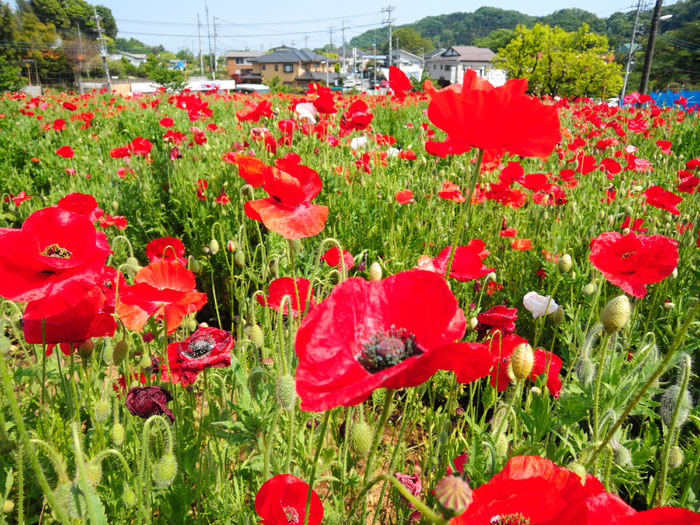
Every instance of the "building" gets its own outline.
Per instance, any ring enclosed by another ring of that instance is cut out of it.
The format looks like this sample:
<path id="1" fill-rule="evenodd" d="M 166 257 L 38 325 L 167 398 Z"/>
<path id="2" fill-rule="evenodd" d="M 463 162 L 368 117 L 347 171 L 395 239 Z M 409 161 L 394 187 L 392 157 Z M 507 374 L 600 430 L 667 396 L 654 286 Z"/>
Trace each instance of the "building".
<path id="1" fill-rule="evenodd" d="M 265 54 L 263 52 L 249 51 L 234 51 L 227 51 L 224 56 L 225 60 L 225 66 L 229 77 L 238 80 L 243 76 L 253 72 L 253 64 L 252 60 Z"/>
<path id="2" fill-rule="evenodd" d="M 121 51 L 109 54 L 108 58 L 117 61 L 125 59 L 135 66 L 138 67 L 146 62 L 147 56 L 146 54 L 138 53 L 132 53 Z"/>
<path id="3" fill-rule="evenodd" d="M 244 82 L 258 83 L 263 81 L 268 84 L 277 76 L 283 85 L 299 90 L 304 89 L 311 83 L 323 83 L 336 84 L 338 77 L 335 68 L 336 60 L 306 49 L 301 50 L 283 46 L 274 49 L 268 53 L 252 59 L 253 67 L 253 72 L 240 78 Z"/>
<path id="4" fill-rule="evenodd" d="M 492 61 L 496 54 L 488 48 L 481 48 L 473 46 L 452 46 L 439 53 L 435 54 L 425 60 L 425 68 L 429 76 L 437 80 L 440 86 L 444 86 L 461 82 L 466 70 L 471 69 L 477 72 L 479 76 L 486 78 L 495 85 L 502 85 L 505 81 L 505 73 L 493 67 Z"/>

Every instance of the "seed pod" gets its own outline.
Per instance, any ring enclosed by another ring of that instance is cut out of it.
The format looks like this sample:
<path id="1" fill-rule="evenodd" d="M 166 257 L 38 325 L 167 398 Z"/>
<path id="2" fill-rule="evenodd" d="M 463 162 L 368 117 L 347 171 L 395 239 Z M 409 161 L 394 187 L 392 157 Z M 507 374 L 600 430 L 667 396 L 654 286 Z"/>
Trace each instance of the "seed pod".
<path id="1" fill-rule="evenodd" d="M 282 375 L 277 378 L 275 385 L 275 395 L 278 405 L 284 410 L 291 410 L 294 408 L 296 401 L 296 384 L 294 378 L 289 375 Z"/>
<path id="2" fill-rule="evenodd" d="M 127 355 L 128 351 L 128 346 L 125 340 L 121 340 L 114 347 L 112 353 L 112 361 L 115 366 L 119 366 L 123 362 Z"/>
<path id="3" fill-rule="evenodd" d="M 369 426 L 366 422 L 362 421 L 352 425 L 349 438 L 350 438 L 349 444 L 352 451 L 359 455 L 366 455 L 369 451 L 371 447 L 372 437 L 372 433 Z"/>
<path id="4" fill-rule="evenodd" d="M 466 481 L 458 476 L 450 475 L 444 477 L 436 484 L 433 492 L 438 502 L 446 509 L 456 514 L 461 512 L 469 506 L 473 499 L 472 491 Z"/>
<path id="5" fill-rule="evenodd" d="M 243 268 L 245 265 L 245 254 L 243 250 L 237 250 L 234 255 L 234 261 L 236 265 L 240 268 Z"/>
<path id="6" fill-rule="evenodd" d="M 111 436 L 112 442 L 116 447 L 120 447 L 124 443 L 125 435 L 125 428 L 121 423 L 117 422 L 113 426 L 111 430 Z"/>
<path id="7" fill-rule="evenodd" d="M 215 256 L 218 252 L 220 247 L 219 244 L 218 240 L 214 239 L 212 239 L 209 244 L 210 253 Z"/>
<path id="8" fill-rule="evenodd" d="M 596 288 L 596 287 L 595 283 L 591 282 L 589 283 L 583 287 L 582 291 L 584 295 L 589 296 L 595 292 Z"/>
<path id="9" fill-rule="evenodd" d="M 153 473 L 153 480 L 155 485 L 160 488 L 166 488 L 171 485 L 177 475 L 178 467 L 176 457 L 171 453 L 166 453 L 156 464 Z"/>
<path id="10" fill-rule="evenodd" d="M 81 358 L 85 359 L 89 358 L 92 354 L 94 350 L 94 344 L 91 339 L 87 339 L 78 345 L 77 352 Z"/>
<path id="11" fill-rule="evenodd" d="M 112 403 L 107 399 L 101 398 L 95 403 L 94 408 L 94 417 L 97 422 L 101 423 L 105 421 L 110 417 L 112 408 Z"/>
<path id="12" fill-rule="evenodd" d="M 573 263 L 571 255 L 567 253 L 560 258 L 558 262 L 558 268 L 561 273 L 564 274 L 568 273 L 573 267 Z"/>
<path id="13" fill-rule="evenodd" d="M 530 376 L 534 363 L 534 355 L 532 347 L 528 344 L 524 343 L 517 346 L 513 351 L 510 362 L 513 374 L 516 379 L 521 380 L 525 379 Z"/>
<path id="14" fill-rule="evenodd" d="M 369 271 L 369 281 L 380 281 L 382 278 L 382 273 L 383 275 L 382 269 L 378 262 L 374 261 L 370 266 Z"/>
<path id="15" fill-rule="evenodd" d="M 264 345 L 264 333 L 259 325 L 255 324 L 250 327 L 249 334 L 249 338 L 259 351 Z"/>
<path id="16" fill-rule="evenodd" d="M 669 451 L 669 467 L 673 469 L 677 469 L 683 465 L 685 458 L 684 452 L 682 448 L 677 445 L 672 445 Z"/>
<path id="17" fill-rule="evenodd" d="M 631 306 L 629 300 L 626 295 L 620 295 L 610 300 L 605 306 L 600 315 L 600 320 L 605 330 L 608 334 L 612 334 L 621 330 L 627 323 L 631 314 Z"/>

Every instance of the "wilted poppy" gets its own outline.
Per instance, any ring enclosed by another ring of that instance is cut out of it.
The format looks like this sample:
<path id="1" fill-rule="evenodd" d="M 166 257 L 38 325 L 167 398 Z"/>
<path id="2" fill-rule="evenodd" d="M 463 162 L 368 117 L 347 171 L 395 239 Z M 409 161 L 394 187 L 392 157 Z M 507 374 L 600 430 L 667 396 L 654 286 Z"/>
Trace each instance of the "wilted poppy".
<path id="1" fill-rule="evenodd" d="M 254 505 L 257 513 L 262 519 L 261 524 L 266 525 L 282 525 L 299 524 L 318 525 L 322 522 L 324 513 L 323 506 L 317 493 L 312 489 L 310 503 L 308 520 L 306 516 L 306 504 L 309 487 L 307 483 L 291 474 L 278 474 L 265 482 L 257 492 Z"/>
<path id="2" fill-rule="evenodd" d="M 291 303 L 291 308 L 292 316 L 296 317 L 306 309 L 306 300 L 309 291 L 310 283 L 307 278 L 299 277 L 296 278 L 296 289 L 298 297 L 295 292 L 295 280 L 290 277 L 282 277 L 273 280 L 270 284 L 267 297 L 263 298 L 259 294 L 255 297 L 261 305 L 269 307 L 277 311 L 282 307 L 282 313 L 288 316 L 289 312 L 288 304 L 285 300 L 283 308 L 282 301 L 285 296 L 289 296 Z M 309 304 L 314 305 L 313 294 Z"/>
<path id="3" fill-rule="evenodd" d="M 135 276 L 133 285 L 127 286 L 120 290 L 117 306 L 117 314 L 126 327 L 135 331 L 141 331 L 147 320 L 152 316 L 158 319 L 166 317 L 167 334 L 173 333 L 179 326 L 185 315 L 199 310 L 206 302 L 206 295 L 195 290 L 196 285 L 193 273 L 178 263 L 165 261 L 152 264 L 141 269 Z"/>
<path id="4" fill-rule="evenodd" d="M 678 251 L 676 241 L 660 235 L 638 235 L 631 231 L 626 235 L 615 232 L 604 232 L 590 242 L 591 252 L 589 258 L 592 265 L 602 272 L 606 280 L 633 296 L 639 298 L 643 297 L 647 294 L 646 285 L 660 281 L 672 273 L 678 263 Z"/>
<path id="5" fill-rule="evenodd" d="M 200 327 L 184 341 L 169 344 L 167 349 L 170 375 L 173 383 L 182 382 L 183 386 L 193 384 L 200 371 L 210 367 L 219 368 L 230 366 L 231 362 L 231 356 L 230 352 L 234 345 L 234 340 L 230 332 L 212 327 Z M 169 381 L 167 366 L 161 368 L 161 380 Z"/>
<path id="6" fill-rule="evenodd" d="M 171 409 L 167 407 L 166 403 L 173 400 L 172 394 L 166 389 L 160 386 L 148 386 L 146 387 L 134 387 L 129 390 L 127 394 L 125 404 L 130 413 L 141 418 L 146 419 L 154 415 L 164 415 L 174 422 L 175 417 Z"/>
<path id="7" fill-rule="evenodd" d="M 303 410 L 322 411 L 338 406 L 352 406 L 366 400 L 375 389 L 415 386 L 425 381 L 439 369 L 454 370 L 466 382 L 488 374 L 493 360 L 483 345 L 452 342 L 463 336 L 466 326 L 465 317 L 444 279 L 434 273 L 421 271 L 408 271 L 390 276 L 381 281 L 366 281 L 360 278 L 350 278 L 334 288 L 330 295 L 305 317 L 296 335 L 296 350 L 299 360 L 296 377 L 297 390 Z"/>
<path id="8" fill-rule="evenodd" d="M 561 139 L 559 117 L 555 106 L 546 105 L 534 98 L 526 96 L 527 79 L 510 79 L 505 85 L 495 88 L 487 81 L 477 76 L 475 71 L 467 69 L 462 83 L 449 86 L 437 91 L 430 82 L 426 80 L 425 87 L 431 99 L 428 109 L 428 117 L 433 124 L 447 133 L 453 143 L 460 147 L 500 148 L 517 155 L 526 156 L 547 157 Z"/>

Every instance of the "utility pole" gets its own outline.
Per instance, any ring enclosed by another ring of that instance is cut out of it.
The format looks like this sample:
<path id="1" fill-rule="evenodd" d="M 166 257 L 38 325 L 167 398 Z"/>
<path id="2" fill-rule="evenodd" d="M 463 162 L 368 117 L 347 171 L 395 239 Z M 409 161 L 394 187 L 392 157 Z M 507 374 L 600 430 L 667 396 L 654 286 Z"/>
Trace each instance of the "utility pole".
<path id="1" fill-rule="evenodd" d="M 212 80 L 216 80 L 216 69 L 218 68 L 217 45 L 217 36 L 216 21 L 216 17 L 213 17 L 214 40 L 214 68 L 212 72 Z"/>
<path id="2" fill-rule="evenodd" d="M 214 68 L 212 64 L 212 56 L 211 37 L 209 20 L 208 11 L 208 6 L 205 0 L 205 13 L 207 28 L 207 35 L 209 51 L 209 64 L 212 70 L 212 74 L 214 72 Z"/>
<path id="3" fill-rule="evenodd" d="M 304 49 L 308 49 L 308 41 L 309 37 L 308 35 L 304 35 Z"/>
<path id="4" fill-rule="evenodd" d="M 392 24 L 395 20 L 391 18 L 391 14 L 396 7 L 390 5 L 380 11 L 387 13 L 387 19 L 382 22 L 388 24 L 389 36 L 389 52 L 388 56 L 387 67 L 390 67 L 392 63 Z"/>
<path id="5" fill-rule="evenodd" d="M 638 2 L 632 34 L 629 51 L 625 74 L 623 84 L 622 90 L 620 96 L 620 100 L 619 104 L 622 106 L 627 87 L 628 79 L 630 73 L 632 60 L 634 53 L 634 42 L 638 29 L 639 15 L 641 10 L 642 4 L 642 0 L 638 0 Z"/>
<path id="6" fill-rule="evenodd" d="M 342 24 L 342 72 L 346 74 L 346 54 L 345 33 L 345 22 L 343 19 Z"/>
<path id="7" fill-rule="evenodd" d="M 642 77 L 640 87 L 640 94 L 646 94 L 648 90 L 648 86 L 654 50 L 656 38 L 657 36 L 663 0 L 656 0 L 655 6 L 654 8 L 645 56 Z"/>
<path id="8" fill-rule="evenodd" d="M 112 90 L 112 84 L 107 62 L 107 50 L 105 44 L 105 39 L 102 34 L 102 29 L 100 25 L 100 18 L 97 13 L 95 7 L 93 6 L 94 17 L 96 22 L 98 34 L 98 38 L 100 45 L 100 56 L 102 57 L 103 65 L 105 71 L 108 88 L 111 93 Z"/>
<path id="9" fill-rule="evenodd" d="M 82 65 L 83 61 L 82 58 L 84 55 L 83 53 L 82 36 L 79 24 L 77 25 L 78 31 L 79 45 L 78 58 L 77 63 L 78 61 L 78 81 L 79 93 L 82 94 L 84 93 L 84 90 L 82 82 Z"/>
<path id="10" fill-rule="evenodd" d="M 200 70 L 200 74 L 204 76 L 203 62 L 202 47 L 201 30 L 201 26 L 200 22 L 199 13 L 197 13 L 198 36 L 199 44 L 199 52 Z"/>

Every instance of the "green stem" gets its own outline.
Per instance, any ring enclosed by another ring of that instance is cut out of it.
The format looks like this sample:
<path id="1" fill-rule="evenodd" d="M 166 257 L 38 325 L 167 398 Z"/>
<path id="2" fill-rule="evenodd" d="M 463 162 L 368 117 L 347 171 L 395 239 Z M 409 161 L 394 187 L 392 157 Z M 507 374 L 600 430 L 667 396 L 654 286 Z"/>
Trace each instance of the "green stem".
<path id="1" fill-rule="evenodd" d="M 85 467 L 84 457 L 80 441 L 77 422 L 73 422 L 71 426 L 74 448 L 75 459 L 78 476 L 78 482 L 83 493 L 85 495 L 89 519 L 90 524 L 97 525 L 101 523 L 105 523 L 104 519 L 99 521 L 96 506 L 97 495 L 89 484 Z"/>
<path id="2" fill-rule="evenodd" d="M 50 488 L 47 481 L 35 452 L 31 445 L 22 416 L 12 386 L 8 370 L 5 361 L 4 356 L 0 352 L 0 375 L 5 393 L 14 419 L 17 431 L 28 456 L 34 472 L 44 494 L 55 513 L 58 520 L 63 523 L 67 524 L 72 523 L 64 511 L 60 506 L 53 492 Z"/>
<path id="3" fill-rule="evenodd" d="M 263 482 L 267 481 L 270 476 L 270 457 L 278 422 L 281 409 L 277 407 L 274 414 L 271 428 L 267 438 L 264 445 Z"/>
<path id="4" fill-rule="evenodd" d="M 602 340 L 602 349 L 596 376 L 596 380 L 593 395 L 593 432 L 594 442 L 598 442 L 600 438 L 599 416 L 600 408 L 600 392 L 605 363 L 609 345 L 610 335 L 606 332 Z"/>
<path id="5" fill-rule="evenodd" d="M 316 473 L 320 452 L 324 441 L 329 419 L 330 417 L 331 410 L 327 410 L 320 428 L 318 441 L 314 456 L 309 482 L 305 507 L 304 520 L 303 525 L 308 525 L 310 505 Z"/>
<path id="6" fill-rule="evenodd" d="M 667 352 L 663 359 L 632 401 L 628 405 L 615 423 L 608 432 L 602 443 L 600 443 L 586 464 L 587 469 L 591 466 L 597 457 L 605 447 L 625 420 L 647 391 L 661 374 L 664 372 L 668 364 L 680 345 L 694 318 L 700 310 L 700 300 L 696 299 L 695 304 L 686 317 L 675 337 L 671 347 Z"/>

